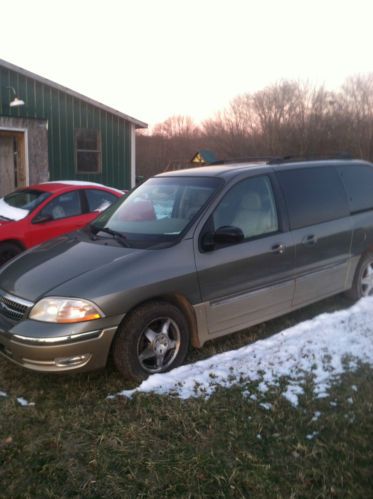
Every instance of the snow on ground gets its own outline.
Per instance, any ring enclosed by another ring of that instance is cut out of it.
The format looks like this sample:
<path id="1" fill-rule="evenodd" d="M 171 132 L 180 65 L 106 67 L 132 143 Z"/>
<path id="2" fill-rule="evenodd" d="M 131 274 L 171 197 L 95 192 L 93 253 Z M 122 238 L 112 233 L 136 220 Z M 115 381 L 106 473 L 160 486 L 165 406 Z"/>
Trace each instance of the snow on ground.
<path id="1" fill-rule="evenodd" d="M 266 393 L 270 387 L 278 386 L 281 379 L 286 378 L 287 385 L 282 394 L 294 406 L 298 405 L 299 398 L 303 393 L 303 386 L 306 376 L 313 376 L 315 397 L 320 398 L 327 397 L 329 388 L 343 372 L 356 369 L 360 361 L 373 366 L 373 298 L 365 298 L 349 309 L 322 315 L 285 330 L 271 337 L 248 345 L 237 350 L 225 352 L 196 363 L 182 366 L 167 373 L 152 375 L 138 387 L 132 390 L 125 390 L 117 394 L 128 397 L 140 392 L 175 395 L 183 399 L 194 397 L 209 397 L 219 386 L 228 387 L 239 385 L 247 388 L 247 382 L 256 382 L 258 392 Z M 252 399 L 256 396 L 246 389 L 243 395 Z"/>
<path id="2" fill-rule="evenodd" d="M 34 402 L 30 402 L 22 397 L 17 397 L 17 401 L 20 405 L 25 407 L 26 406 L 34 406 L 35 404 Z"/>
<path id="3" fill-rule="evenodd" d="M 19 405 L 20 405 L 24 407 L 30 406 L 34 406 L 35 404 L 34 402 L 30 402 L 24 398 L 22 397 L 17 397 L 16 399 Z M 4 398 L 8 397 L 8 394 L 5 392 L 1 390 L 0 391 L 0 397 L 4 397 Z"/>

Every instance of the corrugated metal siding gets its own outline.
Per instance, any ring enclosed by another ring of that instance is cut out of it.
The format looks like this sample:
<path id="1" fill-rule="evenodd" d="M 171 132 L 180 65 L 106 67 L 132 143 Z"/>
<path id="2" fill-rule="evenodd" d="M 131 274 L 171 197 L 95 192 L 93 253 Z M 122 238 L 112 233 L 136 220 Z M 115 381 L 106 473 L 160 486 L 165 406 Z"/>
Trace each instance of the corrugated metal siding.
<path id="1" fill-rule="evenodd" d="M 130 188 L 131 127 L 128 121 L 47 85 L 8 69 L 0 66 L 0 115 L 15 117 L 48 119 L 49 163 L 50 179 L 76 179 L 92 181 L 103 183 L 120 188 Z M 75 133 L 76 128 L 90 128 L 100 130 L 102 156 L 101 160 L 102 170 L 100 174 L 77 174 L 75 164 Z M 7 86 L 15 88 L 18 97 L 25 101 L 25 106 L 14 108 L 9 108 L 9 103 L 14 96 Z"/>

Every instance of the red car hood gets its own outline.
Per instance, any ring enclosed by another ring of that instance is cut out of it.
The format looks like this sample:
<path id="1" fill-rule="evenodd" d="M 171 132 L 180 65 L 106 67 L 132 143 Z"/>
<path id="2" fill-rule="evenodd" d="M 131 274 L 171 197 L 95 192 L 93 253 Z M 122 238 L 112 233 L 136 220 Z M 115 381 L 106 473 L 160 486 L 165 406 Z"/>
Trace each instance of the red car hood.
<path id="1" fill-rule="evenodd" d="M 7 220 L 2 218 L 0 214 L 0 230 L 2 227 L 9 226 L 7 225 L 11 224 L 16 222 L 13 220 Z"/>
<path id="2" fill-rule="evenodd" d="M 5 202 L 4 198 L 0 198 L 0 220 L 2 216 L 6 218 L 4 219 L 9 219 L 13 221 L 20 220 L 26 217 L 29 213 L 29 211 L 25 209 L 18 208 L 11 206 L 6 202 Z"/>

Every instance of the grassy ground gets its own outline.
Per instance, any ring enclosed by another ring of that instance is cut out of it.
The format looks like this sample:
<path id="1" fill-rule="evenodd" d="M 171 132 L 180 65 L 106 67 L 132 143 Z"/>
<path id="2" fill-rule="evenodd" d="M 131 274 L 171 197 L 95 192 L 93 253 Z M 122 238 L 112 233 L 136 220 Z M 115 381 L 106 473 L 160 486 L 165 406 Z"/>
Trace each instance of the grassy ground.
<path id="1" fill-rule="evenodd" d="M 187 400 L 140 394 L 130 400 L 122 398 L 107 401 L 106 396 L 125 388 L 125 384 L 112 369 L 94 374 L 56 377 L 26 372 L 0 359 L 0 390 L 7 391 L 8 397 L 0 397 L 0 497 L 119 497 L 294 497 L 338 497 L 365 498 L 373 496 L 373 371 L 363 366 L 357 372 L 346 374 L 326 399 L 315 400 L 309 383 L 298 407 L 294 408 L 275 390 L 265 395 L 265 402 L 272 403 L 272 409 L 263 408 L 261 394 L 256 401 L 242 396 L 245 390 L 256 393 L 255 386 L 238 387 L 228 390 L 221 389 L 208 400 Z M 189 361 L 198 360 L 218 352 L 241 346 L 323 312 L 345 307 L 347 303 L 340 297 L 270 322 L 252 329 L 206 345 L 202 350 L 190 352 Z M 22 407 L 16 400 L 20 395 L 33 402 L 34 406 Z"/>

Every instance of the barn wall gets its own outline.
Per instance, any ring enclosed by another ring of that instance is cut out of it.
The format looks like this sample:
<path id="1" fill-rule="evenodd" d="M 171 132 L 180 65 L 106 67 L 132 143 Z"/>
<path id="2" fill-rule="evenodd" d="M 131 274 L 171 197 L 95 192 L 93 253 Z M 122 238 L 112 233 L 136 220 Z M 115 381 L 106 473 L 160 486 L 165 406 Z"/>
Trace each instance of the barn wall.
<path id="1" fill-rule="evenodd" d="M 84 101 L 59 89 L 7 68 L 0 66 L 0 117 L 36 119 L 48 122 L 48 156 L 50 179 L 78 179 L 99 182 L 120 188 L 130 188 L 131 180 L 131 126 L 130 122 L 118 116 Z M 98 173 L 76 173 L 75 141 L 75 132 L 76 128 L 89 128 L 99 130 L 101 138 L 102 154 L 102 171 Z M 8 105 L 13 96 L 12 91 L 8 87 L 14 87 L 18 97 L 25 101 L 25 106 L 12 108 Z"/>

